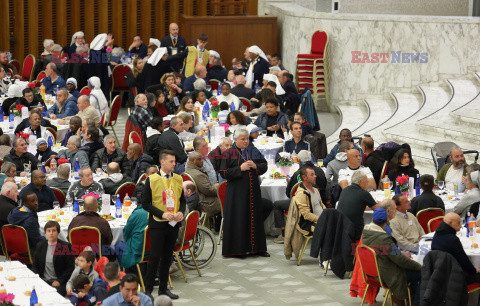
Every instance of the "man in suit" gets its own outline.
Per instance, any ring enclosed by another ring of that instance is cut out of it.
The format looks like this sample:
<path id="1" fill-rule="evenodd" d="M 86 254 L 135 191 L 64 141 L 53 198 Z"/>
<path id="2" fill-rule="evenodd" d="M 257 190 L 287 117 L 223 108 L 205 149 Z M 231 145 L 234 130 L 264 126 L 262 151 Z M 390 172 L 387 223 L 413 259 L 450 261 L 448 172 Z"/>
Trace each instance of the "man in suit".
<path id="1" fill-rule="evenodd" d="M 255 91 L 252 89 L 245 86 L 246 82 L 245 76 L 241 75 L 236 75 L 235 80 L 237 85 L 236 86 L 232 88 L 231 93 L 236 96 L 238 97 L 242 97 L 246 98 L 250 100 L 251 99 L 255 96 Z"/>
<path id="2" fill-rule="evenodd" d="M 179 26 L 175 23 L 171 23 L 169 27 L 169 35 L 162 38 L 161 42 L 161 46 L 167 48 L 168 56 L 174 56 L 180 53 L 184 52 L 187 45 L 185 39 L 178 35 L 179 31 Z M 182 65 L 182 59 L 178 59 L 172 61 L 170 65 L 171 69 L 176 72 L 180 72 Z"/>
<path id="3" fill-rule="evenodd" d="M 183 85 L 183 91 L 187 94 L 194 91 L 195 90 L 194 85 L 194 83 L 197 79 L 202 78 L 200 79 L 205 79 L 207 75 L 207 71 L 206 67 L 200 64 L 198 64 L 195 69 L 195 70 L 194 74 L 186 78 Z"/>

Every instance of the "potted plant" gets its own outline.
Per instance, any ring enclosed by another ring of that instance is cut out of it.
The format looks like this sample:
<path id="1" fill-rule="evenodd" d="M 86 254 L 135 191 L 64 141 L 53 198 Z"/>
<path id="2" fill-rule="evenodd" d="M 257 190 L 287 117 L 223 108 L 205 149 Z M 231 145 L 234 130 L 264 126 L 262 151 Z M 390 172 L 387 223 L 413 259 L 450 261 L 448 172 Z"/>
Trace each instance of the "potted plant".
<path id="1" fill-rule="evenodd" d="M 286 152 L 281 152 L 279 153 L 280 157 L 276 164 L 280 171 L 284 176 L 288 176 L 290 171 L 290 167 L 294 164 L 293 163 L 290 153 Z"/>
<path id="2" fill-rule="evenodd" d="M 397 176 L 396 181 L 397 185 L 401 193 L 407 197 L 408 197 L 409 189 L 409 176 L 407 175 Z"/>

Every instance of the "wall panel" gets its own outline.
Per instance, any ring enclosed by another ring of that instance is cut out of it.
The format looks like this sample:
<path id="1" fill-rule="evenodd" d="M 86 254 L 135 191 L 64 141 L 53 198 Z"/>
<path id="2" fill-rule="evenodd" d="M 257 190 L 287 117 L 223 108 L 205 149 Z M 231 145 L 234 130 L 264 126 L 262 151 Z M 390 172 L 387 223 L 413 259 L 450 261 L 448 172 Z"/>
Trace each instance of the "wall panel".
<path id="1" fill-rule="evenodd" d="M 0 50 L 7 50 L 13 53 L 13 57 L 17 59 L 22 63 L 24 58 L 28 54 L 34 54 L 37 58 L 43 50 L 43 39 L 52 39 L 61 46 L 65 46 L 70 43 L 72 35 L 78 31 L 83 31 L 88 44 L 99 33 L 113 32 L 115 39 L 115 44 L 125 49 L 130 45 L 134 35 L 141 35 L 144 42 L 148 43 L 149 37 L 161 38 L 168 33 L 168 25 L 172 22 L 180 23 L 181 16 L 212 16 L 213 1 L 225 2 L 233 0 L 0 0 Z M 247 0 L 247 15 L 257 15 L 257 0 Z M 242 13 L 237 9 L 223 9 L 227 12 Z M 210 28 L 210 35 L 217 36 L 216 29 Z M 185 36 L 181 27 L 180 35 Z"/>

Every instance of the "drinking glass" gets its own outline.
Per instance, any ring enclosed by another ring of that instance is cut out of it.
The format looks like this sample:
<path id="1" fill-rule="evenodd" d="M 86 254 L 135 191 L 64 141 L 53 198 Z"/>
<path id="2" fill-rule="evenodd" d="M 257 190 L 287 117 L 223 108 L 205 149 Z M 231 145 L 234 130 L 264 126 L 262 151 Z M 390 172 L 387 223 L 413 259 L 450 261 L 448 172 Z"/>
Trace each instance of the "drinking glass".
<path id="1" fill-rule="evenodd" d="M 70 208 L 72 208 L 73 204 L 73 201 L 71 199 L 67 199 L 65 203 L 65 207 Z"/>
<path id="2" fill-rule="evenodd" d="M 131 198 L 132 206 L 137 206 L 138 201 L 136 197 L 133 197 Z"/>
<path id="3" fill-rule="evenodd" d="M 54 211 L 58 211 L 60 208 L 60 206 L 59 201 L 53 201 L 53 207 Z"/>
<path id="4" fill-rule="evenodd" d="M 445 182 L 444 181 L 440 181 L 440 179 L 437 183 L 440 190 L 443 191 L 443 190 L 445 186 Z"/>
<path id="5" fill-rule="evenodd" d="M 106 174 L 107 169 L 107 165 L 108 167 L 107 163 L 102 163 L 102 169 Z"/>
<path id="6" fill-rule="evenodd" d="M 319 167 L 323 167 L 323 159 L 317 159 L 317 164 Z"/>

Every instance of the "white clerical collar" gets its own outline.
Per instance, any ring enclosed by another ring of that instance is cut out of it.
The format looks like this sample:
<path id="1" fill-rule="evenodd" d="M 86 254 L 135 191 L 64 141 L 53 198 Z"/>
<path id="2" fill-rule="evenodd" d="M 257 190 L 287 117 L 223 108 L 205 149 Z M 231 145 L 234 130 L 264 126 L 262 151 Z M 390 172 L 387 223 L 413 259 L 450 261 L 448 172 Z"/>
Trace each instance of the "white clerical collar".
<path id="1" fill-rule="evenodd" d="M 173 173 L 169 173 L 169 174 L 166 173 L 161 170 L 160 171 L 161 176 L 167 178 L 167 174 L 168 176 L 168 178 L 173 177 Z"/>

